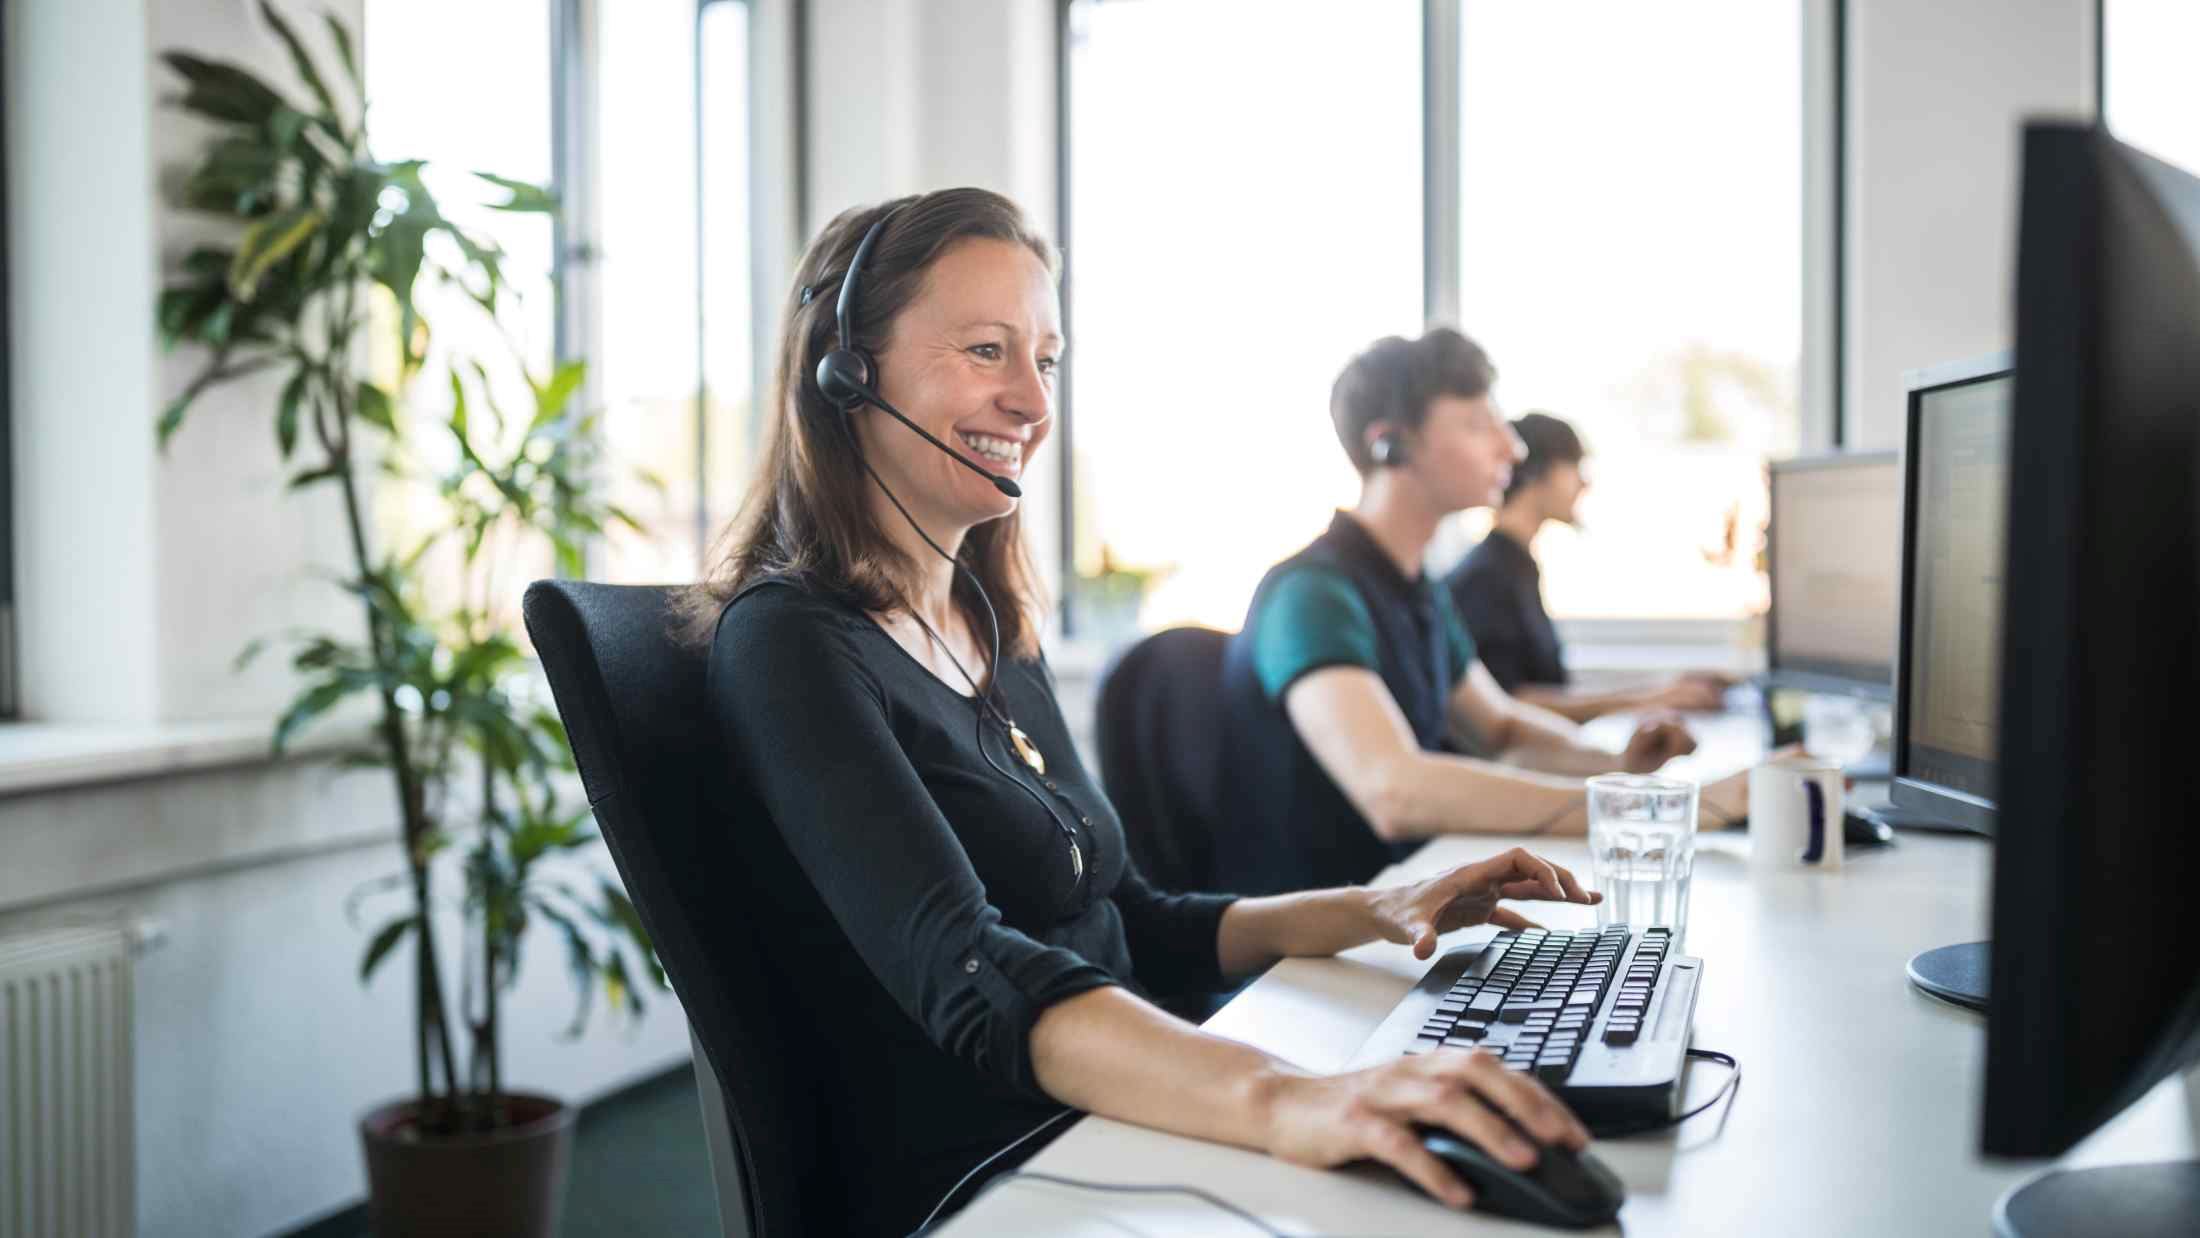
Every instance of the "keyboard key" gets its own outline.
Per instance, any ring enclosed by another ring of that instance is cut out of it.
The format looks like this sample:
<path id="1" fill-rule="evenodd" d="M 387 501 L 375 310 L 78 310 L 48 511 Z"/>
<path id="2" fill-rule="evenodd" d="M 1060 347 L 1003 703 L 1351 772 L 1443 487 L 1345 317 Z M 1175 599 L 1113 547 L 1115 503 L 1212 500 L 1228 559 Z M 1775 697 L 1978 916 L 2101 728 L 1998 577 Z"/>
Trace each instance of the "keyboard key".
<path id="1" fill-rule="evenodd" d="M 1534 1001 L 1508 1003 L 1501 1008 L 1501 1016 L 1504 1022 L 1516 1023 L 1523 1022 L 1532 1014 L 1549 1013 L 1554 1015 L 1564 1008 L 1564 1002 L 1552 1000 L 1532 1000 Z"/>
<path id="2" fill-rule="evenodd" d="M 1627 1045 L 1635 1042 L 1638 1035 L 1637 1025 L 1628 1025 L 1612 1025 L 1607 1028 L 1603 1037 L 1604 1042 L 1611 1045 Z"/>

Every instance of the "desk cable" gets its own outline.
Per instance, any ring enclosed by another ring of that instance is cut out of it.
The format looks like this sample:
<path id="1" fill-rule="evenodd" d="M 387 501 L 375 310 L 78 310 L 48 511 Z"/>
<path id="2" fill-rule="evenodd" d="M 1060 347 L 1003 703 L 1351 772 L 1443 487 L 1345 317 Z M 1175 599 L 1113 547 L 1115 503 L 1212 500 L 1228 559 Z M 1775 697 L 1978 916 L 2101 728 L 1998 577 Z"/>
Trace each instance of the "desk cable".
<path id="1" fill-rule="evenodd" d="M 984 1185 L 971 1199 L 971 1205 L 998 1186 L 1017 1180 L 1035 1181 L 1088 1190 L 1130 1194 L 1180 1194 L 1196 1198 L 1234 1216 L 1270 1238 L 1294 1238 L 1267 1225 L 1255 1215 L 1199 1187 L 1181 1184 L 1131 1184 L 1099 1182 L 1040 1172 L 1019 1170 L 999 1175 Z M 1737 1059 L 1723 1052 L 1692 1047 L 1686 1051 L 1689 1059 L 1710 1061 L 1728 1067 L 1729 1074 L 1712 1097 L 1678 1116 L 1616 1127 L 1592 1128 L 1596 1138 L 1623 1138 L 1675 1128 L 1713 1108 L 1736 1092 L 1742 1072 Z M 950 1202 L 974 1179 L 1002 1157 L 1049 1128 L 1078 1113 L 1066 1108 L 1001 1148 L 974 1167 L 948 1191 L 909 1238 L 921 1238 L 936 1225 Z"/>

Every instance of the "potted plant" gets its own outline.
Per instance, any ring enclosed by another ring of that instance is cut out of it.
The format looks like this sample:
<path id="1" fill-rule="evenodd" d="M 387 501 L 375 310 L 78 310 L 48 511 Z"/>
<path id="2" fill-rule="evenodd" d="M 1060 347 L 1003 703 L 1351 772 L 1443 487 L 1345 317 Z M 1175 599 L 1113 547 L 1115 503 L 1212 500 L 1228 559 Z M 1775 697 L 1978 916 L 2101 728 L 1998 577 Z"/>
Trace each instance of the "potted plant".
<path id="1" fill-rule="evenodd" d="M 1167 569 L 1143 570 L 1123 564 L 1115 558 L 1111 547 L 1102 543 L 1097 571 L 1090 574 L 1080 573 L 1073 579 L 1074 600 L 1078 610 L 1080 634 L 1112 646 L 1137 636 L 1140 610 L 1152 586 L 1167 573 Z"/>
<path id="2" fill-rule="evenodd" d="M 503 1087 L 499 999 L 515 981 L 525 929 L 539 920 L 561 934 L 581 1003 L 568 1035 L 578 1035 L 599 985 L 614 1009 L 640 1014 L 644 982 L 664 980 L 632 904 L 612 880 L 577 881 L 546 862 L 592 842 L 587 806 L 572 803 L 570 748 L 516 631 L 498 566 L 532 556 L 578 574 L 583 544 L 612 521 L 640 527 L 601 497 L 593 418 L 571 410 L 584 371 L 577 361 L 534 376 L 500 325 L 501 356 L 428 355 L 432 326 L 414 292 L 428 279 L 465 290 L 467 308 L 493 322 L 512 295 L 498 246 L 448 220 L 421 178 L 421 162 L 379 162 L 289 23 L 265 0 L 259 8 L 313 99 L 301 107 L 243 68 L 170 51 L 161 59 L 184 83 L 178 106 L 220 127 L 179 185 L 180 206 L 234 220 L 236 243 L 192 249 L 158 301 L 163 344 L 203 347 L 207 362 L 158 419 L 164 444 L 206 390 L 264 370 L 288 374 L 272 409 L 277 450 L 297 467 L 288 488 L 334 487 L 340 494 L 351 554 L 338 582 L 361 606 L 361 631 L 296 633 L 292 663 L 305 685 L 274 728 L 275 750 L 346 702 L 364 703 L 375 719 L 370 738 L 342 759 L 388 771 L 399 812 L 405 868 L 353 897 L 395 895 L 401 906 L 367 941 L 361 979 L 410 946 L 415 1086 L 412 1093 L 362 1118 L 376 1233 L 552 1234 L 573 1118 L 565 1104 Z M 378 487 L 423 487 L 437 516 L 405 545 L 380 549 L 364 493 L 371 475 Z M 449 993 L 437 890 L 455 879 L 461 898 L 457 995 Z M 395 371 L 379 383 L 365 371 L 363 333 L 377 315 L 396 327 Z M 477 172 L 506 211 L 553 212 L 557 203 L 541 187 Z M 449 414 L 407 425 L 408 396 L 425 381 L 450 394 Z M 354 99 L 362 87 L 349 31 L 331 15 L 326 29 Z M 491 370 L 525 376 L 526 416 L 505 416 Z"/>

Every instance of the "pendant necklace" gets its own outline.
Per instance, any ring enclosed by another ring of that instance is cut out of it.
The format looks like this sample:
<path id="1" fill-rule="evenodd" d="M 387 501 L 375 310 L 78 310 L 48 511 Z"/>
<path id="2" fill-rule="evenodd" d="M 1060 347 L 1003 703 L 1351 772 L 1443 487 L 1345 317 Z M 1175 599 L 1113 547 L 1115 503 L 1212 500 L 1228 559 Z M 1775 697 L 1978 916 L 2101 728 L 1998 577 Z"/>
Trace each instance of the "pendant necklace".
<path id="1" fill-rule="evenodd" d="M 990 691 L 981 690 L 977 682 L 933 628 L 912 608 L 907 612 L 970 686 L 977 707 L 980 726 L 980 749 L 983 754 L 982 728 L 985 718 L 990 715 L 1005 732 L 1011 749 L 1036 777 L 1045 779 L 1046 761 L 1037 746 L 1012 718 L 993 703 Z M 1085 860 L 1074 830 L 1062 822 L 1058 814 L 1049 806 L 1047 811 L 1068 841 L 1074 881 L 1081 881 L 1085 871 Z M 997 681 L 999 667 L 995 666 L 992 677 Z M 1054 783 L 1047 782 L 1048 790 L 1054 790 Z"/>

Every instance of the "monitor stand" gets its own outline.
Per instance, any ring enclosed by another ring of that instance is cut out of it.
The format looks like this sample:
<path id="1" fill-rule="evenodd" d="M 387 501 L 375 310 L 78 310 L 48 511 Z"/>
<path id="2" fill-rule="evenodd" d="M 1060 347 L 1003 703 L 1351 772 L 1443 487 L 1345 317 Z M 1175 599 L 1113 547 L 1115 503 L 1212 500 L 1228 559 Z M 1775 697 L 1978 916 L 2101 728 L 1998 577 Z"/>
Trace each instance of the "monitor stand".
<path id="1" fill-rule="evenodd" d="M 2058 1238 L 2081 1235 L 2116 1235 L 2120 1238 L 2167 1238 L 2191 1235 L 2200 1212 L 2200 1159 L 2168 1162 L 2051 1170 L 2013 1189 L 1997 1202 L 1992 1221 L 1997 1238 Z"/>
<path id="2" fill-rule="evenodd" d="M 1908 979 L 1926 994 L 1983 1014 L 1987 1007 L 1990 942 L 1975 942 L 1941 947 L 1922 952 L 1911 959 L 1907 967 Z"/>

